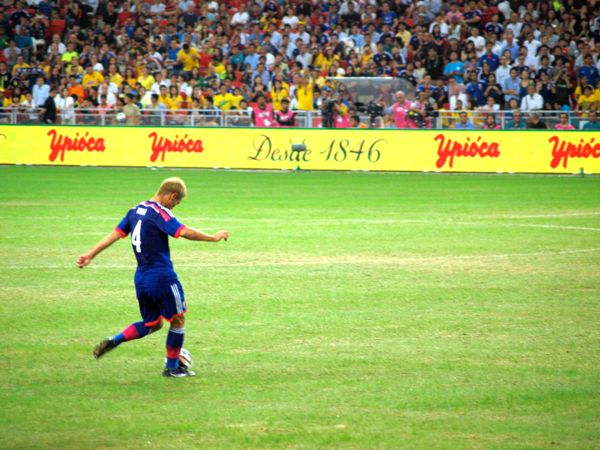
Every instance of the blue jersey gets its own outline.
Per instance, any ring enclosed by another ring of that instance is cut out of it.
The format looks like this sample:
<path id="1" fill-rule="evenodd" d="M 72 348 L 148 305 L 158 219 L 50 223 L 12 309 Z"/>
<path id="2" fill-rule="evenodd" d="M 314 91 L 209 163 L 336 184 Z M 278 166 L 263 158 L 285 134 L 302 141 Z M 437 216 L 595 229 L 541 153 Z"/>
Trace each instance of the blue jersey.
<path id="1" fill-rule="evenodd" d="M 177 239 L 185 226 L 178 221 L 169 209 L 155 202 L 147 201 L 139 204 L 131 209 L 117 226 L 116 230 L 123 238 L 130 234 L 133 251 L 136 257 L 138 266 L 136 274 L 136 283 L 156 283 L 162 280 L 176 278 L 170 256 L 168 235 Z"/>

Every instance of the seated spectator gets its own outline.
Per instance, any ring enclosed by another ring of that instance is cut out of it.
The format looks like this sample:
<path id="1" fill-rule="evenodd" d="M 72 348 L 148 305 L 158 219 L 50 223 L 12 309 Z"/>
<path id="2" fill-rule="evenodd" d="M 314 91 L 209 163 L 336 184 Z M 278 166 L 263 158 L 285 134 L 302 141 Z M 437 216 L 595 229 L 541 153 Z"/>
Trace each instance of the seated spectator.
<path id="1" fill-rule="evenodd" d="M 487 99 L 486 104 L 478 108 L 479 111 L 485 113 L 490 113 L 495 114 L 499 112 L 500 110 L 500 105 L 496 103 L 494 97 L 490 96 Z"/>
<path id="2" fill-rule="evenodd" d="M 569 121 L 569 115 L 566 113 L 560 113 L 559 118 L 559 123 L 555 125 L 554 129 L 561 130 L 574 130 L 575 128 Z"/>
<path id="3" fill-rule="evenodd" d="M 456 83 L 453 79 L 452 82 L 449 82 L 449 102 L 450 110 L 457 110 L 462 109 L 457 106 L 458 100 L 460 100 L 463 106 L 467 106 L 468 100 L 467 96 L 464 92 L 464 86 Z"/>
<path id="4" fill-rule="evenodd" d="M 541 120 L 540 119 L 537 113 L 531 113 L 529 116 L 529 120 L 527 126 L 528 129 L 542 129 L 546 130 L 548 128 L 547 127 L 546 123 Z"/>
<path id="5" fill-rule="evenodd" d="M 544 106 L 544 101 L 542 96 L 536 92 L 536 86 L 532 83 L 527 86 L 527 95 L 522 98 L 520 108 L 522 112 L 527 112 L 538 111 L 543 110 Z"/>
<path id="6" fill-rule="evenodd" d="M 583 88 L 583 92 L 577 99 L 577 105 L 574 111 L 582 112 L 586 113 L 592 110 L 597 110 L 600 106 L 600 102 L 595 93 L 591 85 L 587 85 Z"/>
<path id="7" fill-rule="evenodd" d="M 506 123 L 505 129 L 510 130 L 521 130 L 527 128 L 527 123 L 523 118 L 520 111 L 516 109 L 512 111 L 512 116 Z"/>
<path id="8" fill-rule="evenodd" d="M 598 112 L 594 110 L 589 112 L 589 116 L 588 120 L 583 126 L 583 130 L 600 130 L 600 121 L 598 117 Z"/>
<path id="9" fill-rule="evenodd" d="M 458 129 L 465 130 L 474 129 L 475 127 L 471 120 L 469 119 L 466 111 L 461 111 L 459 114 L 459 121 L 454 125 L 454 129 Z"/>
<path id="10" fill-rule="evenodd" d="M 496 130 L 501 128 L 499 123 L 497 123 L 495 114 L 488 114 L 485 119 L 484 129 L 492 130 Z"/>

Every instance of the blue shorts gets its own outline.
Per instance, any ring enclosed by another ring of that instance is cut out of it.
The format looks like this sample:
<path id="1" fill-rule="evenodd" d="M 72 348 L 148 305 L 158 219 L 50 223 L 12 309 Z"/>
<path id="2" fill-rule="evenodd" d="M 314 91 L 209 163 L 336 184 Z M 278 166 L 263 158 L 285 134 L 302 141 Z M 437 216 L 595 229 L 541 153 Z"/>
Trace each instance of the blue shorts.
<path id="1" fill-rule="evenodd" d="M 136 293 L 139 304 L 140 313 L 146 326 L 153 326 L 162 319 L 171 322 L 173 317 L 182 316 L 187 310 L 182 287 L 179 281 L 175 279 L 162 285 L 138 285 L 136 282 Z"/>

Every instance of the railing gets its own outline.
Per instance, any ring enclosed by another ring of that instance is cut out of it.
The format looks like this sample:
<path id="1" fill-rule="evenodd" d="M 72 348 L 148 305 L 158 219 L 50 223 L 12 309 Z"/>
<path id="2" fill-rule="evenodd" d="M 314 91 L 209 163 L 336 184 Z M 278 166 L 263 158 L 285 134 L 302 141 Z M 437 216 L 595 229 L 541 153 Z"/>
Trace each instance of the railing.
<path id="1" fill-rule="evenodd" d="M 140 125 L 149 126 L 213 127 L 253 127 L 251 112 L 232 110 L 228 111 L 214 110 L 168 110 L 142 109 L 139 120 L 127 117 L 118 112 L 102 113 L 93 109 L 76 109 L 57 113 L 56 125 L 101 126 L 109 125 L 130 126 Z M 492 112 L 471 110 L 467 112 L 468 120 L 477 129 L 486 129 L 486 117 L 491 116 L 495 117 L 496 129 L 517 128 L 512 111 L 500 111 Z M 459 121 L 460 111 L 439 110 L 433 112 L 422 120 L 417 122 L 410 128 L 439 129 L 453 129 Z M 0 108 L 0 124 L 41 124 L 40 109 L 26 108 Z M 321 111 L 296 111 L 296 128 L 319 128 L 323 125 Z M 361 122 L 371 128 L 396 128 L 390 115 L 375 118 L 373 122 L 369 116 L 360 114 Z M 534 111 L 549 128 L 553 128 L 559 121 L 559 115 L 566 111 Z M 571 124 L 577 129 L 581 129 L 588 121 L 586 113 L 571 112 L 567 112 Z M 522 124 L 521 128 L 528 128 L 527 121 L 529 114 L 521 112 Z"/>

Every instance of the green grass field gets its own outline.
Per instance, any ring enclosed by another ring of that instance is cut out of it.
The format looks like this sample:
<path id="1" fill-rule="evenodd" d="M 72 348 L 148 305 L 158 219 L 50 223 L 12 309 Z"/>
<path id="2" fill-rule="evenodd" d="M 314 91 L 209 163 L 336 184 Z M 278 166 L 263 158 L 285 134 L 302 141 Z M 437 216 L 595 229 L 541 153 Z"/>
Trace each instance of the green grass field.
<path id="1" fill-rule="evenodd" d="M 4 196 L 0 218 L 0 447 L 48 449 L 155 448 L 252 449 L 545 448 L 600 448 L 600 178 L 559 177 L 340 173 L 261 173 L 178 170 L 0 167 L 0 191 Z M 191 380 L 161 378 L 166 330 L 123 346 L 96 362 L 90 352 L 97 341 L 139 319 L 133 287 L 135 264 L 129 240 L 118 242 L 82 271 L 75 267 L 75 259 L 111 230 L 131 206 L 150 197 L 163 177 L 179 175 L 188 183 L 189 197 L 174 211 L 183 222 L 210 232 L 229 229 L 230 242 L 215 244 L 171 240 L 172 257 L 185 290 L 188 306 L 186 343 L 199 376 Z"/>

